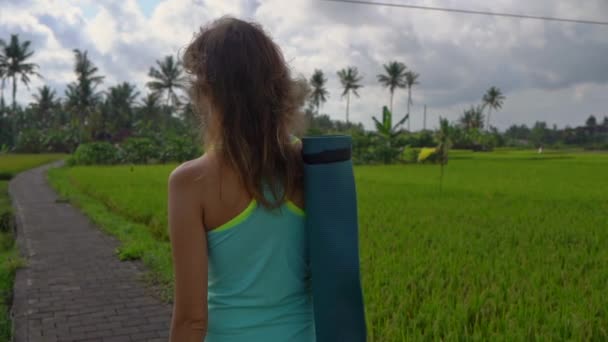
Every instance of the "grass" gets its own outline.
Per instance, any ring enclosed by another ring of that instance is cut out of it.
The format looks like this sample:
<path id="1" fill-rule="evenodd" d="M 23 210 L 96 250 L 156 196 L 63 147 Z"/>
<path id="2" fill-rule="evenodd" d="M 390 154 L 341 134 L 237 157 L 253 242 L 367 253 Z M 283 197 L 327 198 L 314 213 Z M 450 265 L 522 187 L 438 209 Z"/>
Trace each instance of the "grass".
<path id="1" fill-rule="evenodd" d="M 608 155 L 596 153 L 558 152 L 510 151 L 502 150 L 491 153 L 453 152 L 446 168 L 442 194 L 439 194 L 439 167 L 435 165 L 360 166 L 355 169 L 358 194 L 362 277 L 370 341 L 447 340 L 608 340 L 608 221 L 605 216 L 608 211 Z M 59 190 L 79 205 L 97 222 L 124 241 L 120 254 L 143 259 L 152 269 L 152 276 L 167 287 L 166 294 L 171 295 L 170 250 L 166 235 L 166 179 L 175 165 L 157 166 L 77 167 L 52 170 L 49 178 Z"/>
<path id="2" fill-rule="evenodd" d="M 12 328 L 9 313 L 10 307 L 12 303 L 12 292 L 15 273 L 18 268 L 25 265 L 25 261 L 19 256 L 19 252 L 15 246 L 13 232 L 13 225 L 14 221 L 8 193 L 8 180 L 21 171 L 56 160 L 64 156 L 59 154 L 52 154 L 38 155 L 30 154 L 12 155 L 0 154 L 0 341 L 10 341 Z"/>
<path id="3" fill-rule="evenodd" d="M 66 157 L 66 154 L 0 154 L 0 180 L 8 180 L 14 176 L 18 172 L 44 164 L 50 162 Z"/>

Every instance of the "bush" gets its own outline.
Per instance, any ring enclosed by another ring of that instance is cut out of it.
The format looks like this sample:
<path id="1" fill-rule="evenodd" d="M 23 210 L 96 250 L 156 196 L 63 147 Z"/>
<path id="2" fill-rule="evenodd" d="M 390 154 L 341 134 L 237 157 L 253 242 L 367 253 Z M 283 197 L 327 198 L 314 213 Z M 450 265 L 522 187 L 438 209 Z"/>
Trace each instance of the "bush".
<path id="1" fill-rule="evenodd" d="M 150 138 L 127 138 L 120 146 L 120 161 L 124 163 L 145 164 L 152 159 L 158 158 L 158 151 L 159 149 Z"/>
<path id="2" fill-rule="evenodd" d="M 420 152 L 420 149 L 416 149 L 409 146 L 406 146 L 403 150 L 400 156 L 400 161 L 406 163 L 416 163 L 418 159 L 418 156 Z"/>
<path id="3" fill-rule="evenodd" d="M 188 160 L 193 159 L 200 155 L 202 151 L 201 147 L 192 142 L 192 140 L 186 137 L 172 136 L 166 139 L 161 149 L 159 158 L 162 163 L 171 161 L 180 162 L 180 163 Z"/>
<path id="4" fill-rule="evenodd" d="M 52 129 L 47 132 L 42 140 L 42 144 L 47 152 L 64 153 L 71 153 L 78 146 L 78 142 L 76 138 L 71 132 L 56 129 Z"/>
<path id="5" fill-rule="evenodd" d="M 13 212 L 9 209 L 4 209 L 0 208 L 0 232 L 12 232 L 13 228 L 14 221 L 13 216 Z"/>
<path id="6" fill-rule="evenodd" d="M 114 164 L 118 162 L 118 148 L 107 142 L 93 142 L 79 145 L 72 157 L 68 158 L 68 165 L 85 165 L 108 164 Z"/>

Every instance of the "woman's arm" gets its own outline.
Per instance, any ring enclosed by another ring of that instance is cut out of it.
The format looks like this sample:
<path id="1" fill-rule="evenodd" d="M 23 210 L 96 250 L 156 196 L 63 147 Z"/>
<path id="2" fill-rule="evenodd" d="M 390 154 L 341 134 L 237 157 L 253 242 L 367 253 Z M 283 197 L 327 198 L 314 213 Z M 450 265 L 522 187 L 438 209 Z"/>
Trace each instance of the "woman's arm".
<path id="1" fill-rule="evenodd" d="M 168 183 L 168 212 L 169 230 L 172 249 L 175 285 L 174 290 L 174 302 L 170 336 L 170 342 L 201 342 L 205 336 L 207 328 L 207 245 L 206 233 L 202 220 L 202 214 L 199 187 L 195 186 L 194 179 L 187 167 L 179 167 L 171 173 Z"/>

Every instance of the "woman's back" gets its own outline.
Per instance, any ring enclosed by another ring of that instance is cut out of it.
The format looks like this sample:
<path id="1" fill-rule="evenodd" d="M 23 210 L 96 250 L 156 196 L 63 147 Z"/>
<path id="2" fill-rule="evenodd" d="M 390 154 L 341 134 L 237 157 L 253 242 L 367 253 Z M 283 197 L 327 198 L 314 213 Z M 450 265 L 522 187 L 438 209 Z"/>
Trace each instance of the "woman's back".
<path id="1" fill-rule="evenodd" d="M 252 200 L 245 210 L 228 222 L 208 232 L 208 301 L 209 323 L 206 341 L 314 341 L 314 333 L 312 309 L 309 287 L 309 274 L 303 211 L 289 201 L 277 209 L 269 210 Z"/>

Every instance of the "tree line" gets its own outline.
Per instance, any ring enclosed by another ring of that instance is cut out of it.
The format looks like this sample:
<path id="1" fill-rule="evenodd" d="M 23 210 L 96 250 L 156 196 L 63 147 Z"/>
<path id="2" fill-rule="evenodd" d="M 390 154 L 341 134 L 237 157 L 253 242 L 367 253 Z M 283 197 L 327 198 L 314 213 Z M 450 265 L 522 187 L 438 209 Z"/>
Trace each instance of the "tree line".
<path id="1" fill-rule="evenodd" d="M 181 145 L 197 144 L 200 132 L 197 118 L 186 92 L 187 77 L 178 58 L 170 55 L 158 60 L 149 69 L 145 93 L 141 93 L 134 84 L 126 82 L 108 86 L 105 90 L 100 90 L 106 80 L 85 50 L 73 49 L 74 80 L 68 84 L 62 97 L 47 85 L 36 89 L 32 102 L 22 107 L 17 101 L 17 94 L 24 87 L 28 89 L 32 78 L 43 78 L 38 65 L 32 62 L 34 54 L 30 41 L 22 41 L 18 35 L 11 35 L 7 41 L 0 39 L 0 146 L 2 150 L 30 152 L 45 151 L 73 152 L 80 143 L 103 141 L 116 144 L 130 138 L 145 138 L 165 146 L 167 139 L 182 138 Z M 376 75 L 376 79 L 389 93 L 389 103 L 379 120 L 374 115 L 375 131 L 366 131 L 360 123 L 353 124 L 349 117 L 351 96 L 361 97 L 363 77 L 355 66 L 348 66 L 336 72 L 342 87 L 341 97 L 345 100 L 345 121 L 333 120 L 327 115 L 319 111 L 330 95 L 326 87 L 327 78 L 322 70 L 315 70 L 309 80 L 310 91 L 306 111 L 309 122 L 308 134 L 345 133 L 352 134 L 361 160 L 391 162 L 407 147 L 435 146 L 438 142 L 437 134 L 426 130 L 412 133 L 410 123 L 413 90 L 420 82 L 420 75 L 398 61 L 390 61 L 382 66 L 382 72 Z M 466 110 L 456 122 L 448 123 L 450 139 L 454 147 L 486 150 L 498 146 L 544 144 L 569 144 L 602 147 L 608 147 L 608 138 L 605 129 L 607 118 L 601 123 L 596 120 L 594 125 L 561 130 L 559 134 L 540 123 L 529 129 L 524 126 L 513 126 L 503 133 L 491 126 L 491 115 L 502 108 L 505 98 L 500 89 L 493 86 L 481 98 L 481 103 Z M 406 114 L 392 125 L 394 95 L 400 90 L 407 90 Z M 5 90 L 10 90 L 9 97 L 5 97 Z"/>

